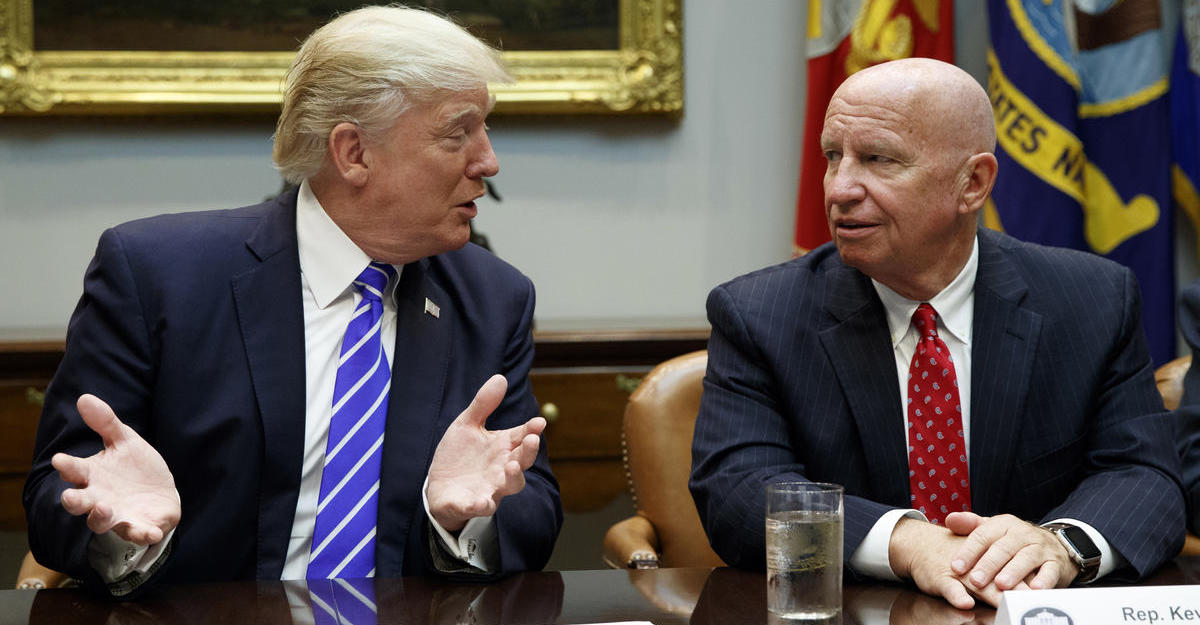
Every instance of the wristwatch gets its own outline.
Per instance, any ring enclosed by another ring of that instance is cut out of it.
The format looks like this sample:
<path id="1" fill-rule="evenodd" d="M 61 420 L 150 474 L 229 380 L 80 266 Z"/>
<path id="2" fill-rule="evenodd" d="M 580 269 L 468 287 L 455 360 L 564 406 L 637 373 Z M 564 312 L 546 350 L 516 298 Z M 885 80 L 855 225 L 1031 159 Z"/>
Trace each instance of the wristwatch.
<path id="1" fill-rule="evenodd" d="M 1078 526 L 1066 523 L 1055 522 L 1045 524 L 1041 526 L 1055 535 L 1066 549 L 1070 557 L 1079 569 L 1078 575 L 1074 581 L 1078 583 L 1086 583 L 1095 579 L 1099 571 L 1101 556 L 1101 552 L 1085 531 Z"/>

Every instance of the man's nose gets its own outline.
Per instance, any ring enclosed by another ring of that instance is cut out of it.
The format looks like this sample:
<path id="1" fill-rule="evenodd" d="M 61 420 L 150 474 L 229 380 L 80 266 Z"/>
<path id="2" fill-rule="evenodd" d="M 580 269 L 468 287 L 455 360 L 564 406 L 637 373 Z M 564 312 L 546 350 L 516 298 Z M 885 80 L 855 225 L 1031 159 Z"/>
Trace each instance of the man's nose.
<path id="1" fill-rule="evenodd" d="M 862 200 L 865 196 L 865 192 L 858 167 L 851 159 L 842 158 L 835 164 L 829 166 L 824 177 L 824 193 L 826 206 L 850 204 Z"/>
<path id="2" fill-rule="evenodd" d="M 489 139 L 485 132 L 482 137 L 481 144 L 472 160 L 468 165 L 466 174 L 468 178 L 475 179 L 495 176 L 499 170 L 498 160 L 493 150 Z"/>

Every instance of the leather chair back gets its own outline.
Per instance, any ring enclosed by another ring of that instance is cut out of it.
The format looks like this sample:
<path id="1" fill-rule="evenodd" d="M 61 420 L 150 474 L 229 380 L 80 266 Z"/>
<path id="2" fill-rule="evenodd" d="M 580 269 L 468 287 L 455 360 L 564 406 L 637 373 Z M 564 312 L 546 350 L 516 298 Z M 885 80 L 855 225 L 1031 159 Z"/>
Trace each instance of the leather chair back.
<path id="1" fill-rule="evenodd" d="M 1192 356 L 1188 355 L 1174 359 L 1155 370 L 1155 380 L 1165 406 L 1167 410 L 1175 410 L 1179 406 L 1183 391 L 1183 380 L 1191 364 Z"/>
<path id="2" fill-rule="evenodd" d="M 708 567 L 725 565 L 710 547 L 688 487 L 691 464 L 691 443 L 699 407 L 707 361 L 707 351 L 697 351 L 665 361 L 651 371 L 631 396 L 625 411 L 623 431 L 627 472 L 637 512 L 649 520 L 658 532 L 661 563 L 663 567 Z"/>

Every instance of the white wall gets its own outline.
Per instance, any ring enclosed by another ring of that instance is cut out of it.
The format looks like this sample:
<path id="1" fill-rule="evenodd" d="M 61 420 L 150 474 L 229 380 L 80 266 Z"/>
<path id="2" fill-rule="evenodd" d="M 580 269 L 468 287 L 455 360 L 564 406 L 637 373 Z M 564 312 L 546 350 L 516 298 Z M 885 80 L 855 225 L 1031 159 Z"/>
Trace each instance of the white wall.
<path id="1" fill-rule="evenodd" d="M 591 317 L 598 326 L 614 318 L 702 322 L 705 294 L 720 281 L 788 257 L 803 114 L 805 1 L 756 0 L 752 12 L 740 1 L 688 0 L 684 12 L 686 111 L 681 122 L 655 118 L 587 117 L 524 119 L 497 117 L 491 121 L 493 142 L 502 164 L 496 183 L 504 202 L 482 204 L 477 226 L 488 236 L 496 252 L 526 272 L 539 288 L 538 319 L 544 326 Z M 0 294 L 0 328 L 63 328 L 79 294 L 83 272 L 103 228 L 132 218 L 166 212 L 232 207 L 259 201 L 280 187 L 270 163 L 270 120 L 4 119 L 0 119 Z"/>

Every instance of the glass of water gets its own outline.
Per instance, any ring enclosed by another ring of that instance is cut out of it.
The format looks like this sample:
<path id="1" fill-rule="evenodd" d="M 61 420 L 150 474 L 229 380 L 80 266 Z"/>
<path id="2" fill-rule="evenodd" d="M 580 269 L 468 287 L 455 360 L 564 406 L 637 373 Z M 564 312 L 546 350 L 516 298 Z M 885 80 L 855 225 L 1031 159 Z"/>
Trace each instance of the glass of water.
<path id="1" fill-rule="evenodd" d="M 784 482 L 767 485 L 766 540 L 767 587 L 768 612 L 779 620 L 823 623 L 838 622 L 842 605 L 843 503 L 843 487 L 834 483 Z"/>

